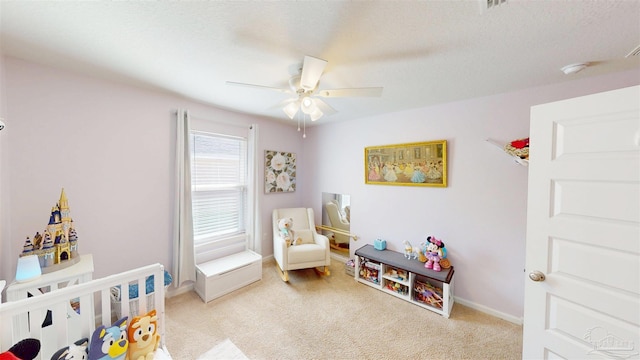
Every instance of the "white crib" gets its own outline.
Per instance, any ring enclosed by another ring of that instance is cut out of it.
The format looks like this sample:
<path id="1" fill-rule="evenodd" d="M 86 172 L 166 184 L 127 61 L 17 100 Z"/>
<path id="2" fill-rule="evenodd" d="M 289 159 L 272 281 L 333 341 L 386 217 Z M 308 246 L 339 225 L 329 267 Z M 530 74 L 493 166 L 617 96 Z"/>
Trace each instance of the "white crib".
<path id="1" fill-rule="evenodd" d="M 137 283 L 139 289 L 145 289 L 145 279 L 154 274 L 154 296 L 140 296 L 147 300 L 133 303 L 125 301 L 120 304 L 120 312 L 123 317 L 132 313 L 143 314 L 152 309 L 156 309 L 158 322 L 158 333 L 162 338 L 156 358 L 169 358 L 165 347 L 164 268 L 161 264 L 154 264 L 95 280 L 67 287 L 30 298 L 0 304 L 0 352 L 6 351 L 15 343 L 24 338 L 35 338 L 41 340 L 41 350 L 38 359 L 50 359 L 53 353 L 83 337 L 89 338 L 98 325 L 110 326 L 116 319 L 112 316 L 111 289 L 119 285 L 122 290 L 122 298 L 129 299 L 129 283 Z M 48 326 L 42 326 L 49 311 L 51 315 Z"/>

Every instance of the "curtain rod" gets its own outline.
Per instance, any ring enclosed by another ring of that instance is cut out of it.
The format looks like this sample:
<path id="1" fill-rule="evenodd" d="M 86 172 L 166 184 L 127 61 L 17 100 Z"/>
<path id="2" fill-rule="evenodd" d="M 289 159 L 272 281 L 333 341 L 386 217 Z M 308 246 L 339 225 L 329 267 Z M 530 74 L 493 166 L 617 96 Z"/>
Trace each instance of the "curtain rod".
<path id="1" fill-rule="evenodd" d="M 189 110 L 185 110 L 190 113 L 190 118 L 214 123 L 218 124 L 235 126 L 236 127 L 241 128 L 245 128 L 246 125 L 250 129 L 252 129 L 254 124 L 238 124 L 238 123 L 227 120 L 213 120 L 213 119 L 202 116 L 192 114 Z M 178 111 L 176 110 L 173 114 L 177 115 Z"/>

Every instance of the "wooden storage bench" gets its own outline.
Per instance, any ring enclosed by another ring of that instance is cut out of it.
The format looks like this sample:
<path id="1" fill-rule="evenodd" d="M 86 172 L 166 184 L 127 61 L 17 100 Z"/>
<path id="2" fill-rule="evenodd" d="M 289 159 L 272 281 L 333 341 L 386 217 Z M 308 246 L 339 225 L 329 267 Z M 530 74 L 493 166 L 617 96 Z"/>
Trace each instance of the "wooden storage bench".
<path id="1" fill-rule="evenodd" d="M 262 256 L 252 251 L 248 250 L 243 252 L 235 254 L 196 265 L 196 278 L 195 291 L 205 303 L 221 296 L 262 279 Z"/>
<path id="2" fill-rule="evenodd" d="M 423 263 L 413 258 L 407 259 L 404 254 L 390 250 L 377 250 L 371 245 L 366 245 L 355 251 L 356 259 L 355 273 L 354 277 L 359 282 L 370 286 L 389 294 L 442 315 L 448 318 L 454 303 L 453 292 L 454 279 L 453 278 L 454 270 L 453 266 L 438 272 L 425 268 Z"/>

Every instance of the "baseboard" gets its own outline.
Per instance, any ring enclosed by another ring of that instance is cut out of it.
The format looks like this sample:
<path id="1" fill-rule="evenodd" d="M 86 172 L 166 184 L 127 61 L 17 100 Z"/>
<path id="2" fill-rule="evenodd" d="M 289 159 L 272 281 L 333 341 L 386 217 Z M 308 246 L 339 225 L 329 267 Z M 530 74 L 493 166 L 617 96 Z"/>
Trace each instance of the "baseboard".
<path id="1" fill-rule="evenodd" d="M 169 298 L 186 293 L 194 290 L 195 284 L 192 282 L 190 282 L 186 285 L 184 285 L 176 289 L 171 287 L 165 291 L 165 298 Z"/>
<path id="2" fill-rule="evenodd" d="M 518 317 L 513 316 L 479 304 L 454 296 L 455 302 L 460 304 L 493 316 L 510 322 L 519 325 L 523 325 L 523 319 Z"/>

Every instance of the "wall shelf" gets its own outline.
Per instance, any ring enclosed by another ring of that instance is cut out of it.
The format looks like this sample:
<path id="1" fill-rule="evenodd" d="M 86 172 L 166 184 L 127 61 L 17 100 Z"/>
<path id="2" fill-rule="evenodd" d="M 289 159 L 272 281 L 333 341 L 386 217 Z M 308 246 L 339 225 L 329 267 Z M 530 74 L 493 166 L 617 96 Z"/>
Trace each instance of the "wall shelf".
<path id="1" fill-rule="evenodd" d="M 512 158 L 513 158 L 514 161 L 520 165 L 527 167 L 528 167 L 529 163 L 529 159 L 521 159 L 520 157 L 509 154 L 504 150 L 504 146 L 498 142 L 494 140 L 490 139 L 486 139 L 486 142 L 499 148 L 503 153 Z"/>

